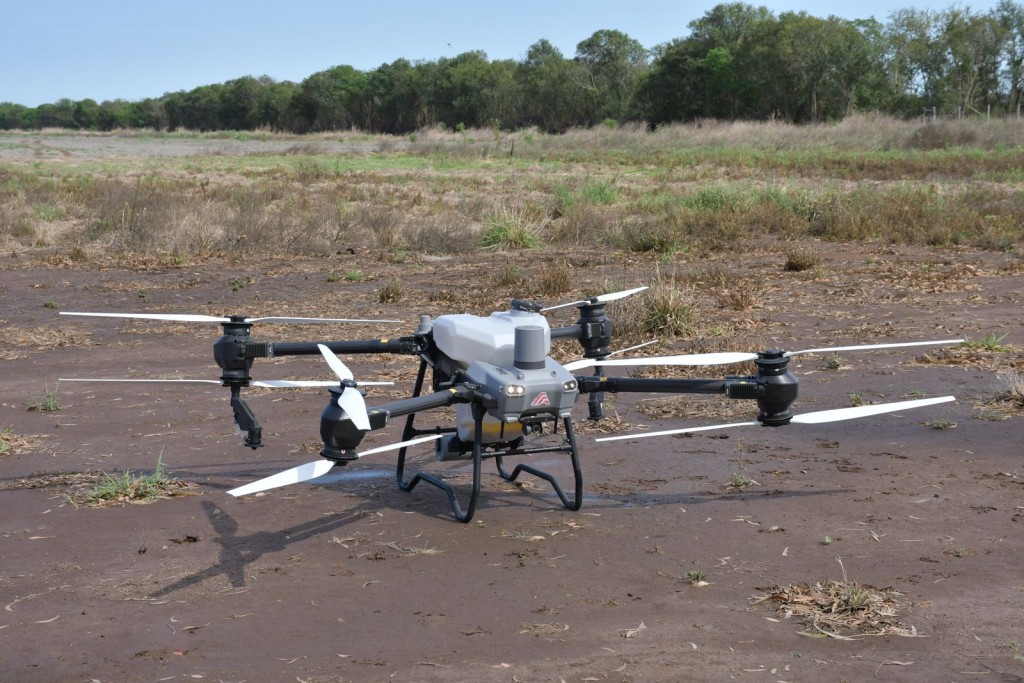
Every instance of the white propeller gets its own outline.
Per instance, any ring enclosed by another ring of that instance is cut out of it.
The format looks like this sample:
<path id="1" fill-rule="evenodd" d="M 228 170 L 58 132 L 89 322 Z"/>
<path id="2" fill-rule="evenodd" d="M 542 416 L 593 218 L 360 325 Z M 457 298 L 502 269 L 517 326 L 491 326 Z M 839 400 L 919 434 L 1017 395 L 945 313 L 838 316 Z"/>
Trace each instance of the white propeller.
<path id="1" fill-rule="evenodd" d="M 680 355 L 644 357 L 628 359 L 583 359 L 564 364 L 564 368 L 570 372 L 595 366 L 644 366 L 663 365 L 686 366 L 704 366 L 739 363 L 755 358 L 758 356 L 745 353 L 735 352 L 726 352 L 724 353 L 689 354 Z"/>
<path id="2" fill-rule="evenodd" d="M 620 299 L 643 291 L 649 288 L 648 286 L 643 286 L 637 288 L 599 295 L 590 299 L 571 302 L 548 307 L 540 309 L 543 312 L 590 303 L 604 303 Z"/>
<path id="3" fill-rule="evenodd" d="M 321 459 L 270 476 L 228 491 L 230 495 L 237 497 L 309 480 L 322 476 L 332 469 L 336 465 L 333 461 Z M 368 450 L 356 453 L 359 458 L 369 455 L 405 447 L 441 438 L 442 434 L 435 434 Z"/>
<path id="4" fill-rule="evenodd" d="M 719 352 L 721 353 L 688 354 L 669 356 L 642 357 L 627 359 L 608 360 L 596 359 L 583 359 L 564 364 L 564 368 L 569 372 L 595 366 L 644 366 L 665 365 L 688 366 L 706 366 L 739 363 L 757 359 L 759 354 L 746 352 Z M 803 354 L 820 353 L 833 353 L 841 351 L 858 351 L 933 345 L 942 345 L 962 343 L 964 339 L 943 340 L 834 347 L 828 347 L 785 352 L 783 356 L 790 357 Z"/>
<path id="5" fill-rule="evenodd" d="M 867 345 L 858 345 L 838 347 L 828 347 L 786 352 L 784 355 L 788 357 L 802 354 L 821 353 L 833 353 L 841 351 L 855 351 L 894 348 L 934 345 L 944 345 L 961 343 L 965 341 L 964 339 L 951 339 L 947 340 L 925 341 L 914 342 L 894 343 Z M 756 358 L 754 354 L 751 359 Z"/>
<path id="6" fill-rule="evenodd" d="M 798 424 L 819 424 L 853 419 L 894 412 L 954 401 L 954 396 L 939 397 L 865 406 L 819 411 L 797 415 L 792 418 L 791 423 Z M 672 435 L 719 429 L 762 425 L 757 421 L 678 429 L 601 438 L 594 440 L 600 442 Z"/>
<path id="7" fill-rule="evenodd" d="M 147 314 L 125 313 L 91 312 L 69 312 L 61 311 L 60 315 L 67 315 L 155 320 L 182 322 L 202 322 L 225 323 L 232 322 L 230 317 L 213 316 L 198 314 Z M 300 324 L 305 323 L 398 323 L 403 322 L 398 320 L 375 320 L 295 317 L 263 317 L 259 318 L 244 318 L 241 322 L 247 324 L 259 322 Z"/>
<path id="8" fill-rule="evenodd" d="M 143 379 L 99 378 L 58 378 L 62 382 L 110 382 L 133 383 L 203 383 L 221 385 L 222 381 L 209 379 Z M 250 380 L 250 386 L 261 388 L 298 388 L 336 386 L 338 382 L 330 380 L 265 380 L 261 381 Z M 357 386 L 392 386 L 394 382 L 357 382 Z"/>
<path id="9" fill-rule="evenodd" d="M 354 426 L 361 430 L 367 431 L 371 429 L 364 398 L 358 390 L 346 387 L 338 397 L 338 404 L 351 420 Z M 354 380 L 353 374 L 345 364 L 326 346 L 318 343 L 318 348 L 331 369 L 343 383 L 347 380 Z"/>

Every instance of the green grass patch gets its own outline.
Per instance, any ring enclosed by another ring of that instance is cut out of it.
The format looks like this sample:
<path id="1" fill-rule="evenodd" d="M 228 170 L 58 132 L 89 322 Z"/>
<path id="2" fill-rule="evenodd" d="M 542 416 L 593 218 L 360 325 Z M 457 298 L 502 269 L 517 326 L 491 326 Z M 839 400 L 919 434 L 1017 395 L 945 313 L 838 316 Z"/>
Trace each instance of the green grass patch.
<path id="1" fill-rule="evenodd" d="M 480 245 L 486 249 L 506 251 L 538 248 L 543 246 L 539 226 L 530 219 L 524 210 L 515 208 L 504 208 L 488 217 L 486 226 L 480 237 Z"/>
<path id="2" fill-rule="evenodd" d="M 102 480 L 93 488 L 85 493 L 82 498 L 84 504 L 92 506 L 104 506 L 135 503 L 147 503 L 179 493 L 187 484 L 167 475 L 163 469 L 162 457 L 159 457 L 153 474 L 141 474 L 126 470 L 119 475 L 105 474 Z"/>

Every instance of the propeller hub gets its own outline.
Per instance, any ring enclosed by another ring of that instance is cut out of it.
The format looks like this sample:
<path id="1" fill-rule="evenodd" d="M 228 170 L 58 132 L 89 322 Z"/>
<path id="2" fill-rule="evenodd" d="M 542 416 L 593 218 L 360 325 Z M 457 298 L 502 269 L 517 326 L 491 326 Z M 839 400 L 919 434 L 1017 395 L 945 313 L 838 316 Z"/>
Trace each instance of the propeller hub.
<path id="1" fill-rule="evenodd" d="M 758 370 L 756 381 L 758 386 L 757 401 L 760 411 L 757 420 L 766 426 L 781 426 L 789 423 L 793 417 L 790 408 L 797 398 L 798 392 L 798 380 L 788 369 L 789 358 L 780 349 L 772 349 L 759 353 L 754 362 Z"/>
<path id="2" fill-rule="evenodd" d="M 533 313 L 539 313 L 542 309 L 541 303 L 523 299 L 512 299 L 510 307 L 512 311 L 521 311 Z"/>
<path id="3" fill-rule="evenodd" d="M 231 321 L 222 323 L 223 335 L 216 340 L 213 345 L 213 353 L 215 361 L 222 370 L 221 380 L 226 384 L 239 381 L 247 383 L 251 379 L 250 372 L 253 362 L 253 358 L 247 357 L 246 348 L 250 338 L 252 322 L 245 322 L 246 318 L 242 316 L 231 316 Z"/>
<path id="4" fill-rule="evenodd" d="M 321 414 L 320 435 L 325 447 L 320 452 L 321 456 L 341 464 L 357 459 L 356 449 L 363 439 L 365 432 L 357 428 L 339 404 L 339 400 L 345 389 L 344 387 L 328 387 L 332 398 Z"/>
<path id="5" fill-rule="evenodd" d="M 603 302 L 593 303 L 585 302 L 578 306 L 581 314 L 577 324 L 581 330 L 580 343 L 583 349 L 584 358 L 599 358 L 609 355 L 611 351 L 610 347 L 612 339 L 612 323 L 605 311 L 605 306 Z"/>

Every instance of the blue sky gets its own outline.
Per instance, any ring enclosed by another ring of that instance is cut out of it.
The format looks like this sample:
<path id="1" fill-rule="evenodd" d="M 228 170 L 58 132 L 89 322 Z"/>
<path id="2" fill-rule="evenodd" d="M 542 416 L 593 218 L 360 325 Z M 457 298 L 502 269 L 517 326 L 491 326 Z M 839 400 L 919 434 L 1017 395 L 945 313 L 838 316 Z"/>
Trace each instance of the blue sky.
<path id="1" fill-rule="evenodd" d="M 34 107 L 61 99 L 142 99 L 247 75 L 299 81 L 316 72 L 344 63 L 366 71 L 399 58 L 430 60 L 481 49 L 492 59 L 520 59 L 538 39 L 546 38 L 570 58 L 577 44 L 599 29 L 619 29 L 648 48 L 688 34 L 687 25 L 719 3 L 652 0 L 634 4 L 623 0 L 528 0 L 515 3 L 470 2 L 463 0 L 366 2 L 311 0 L 226 2 L 215 0 L 179 0 L 172 2 L 101 0 L 92 3 L 43 0 L 10 3 L 0 14 L 0 100 Z M 893 10 L 909 7 L 941 9 L 967 5 L 979 13 L 995 7 L 996 0 L 968 3 L 926 0 L 865 0 L 855 3 L 789 1 L 751 2 L 776 12 L 805 11 L 812 15 L 886 19 Z"/>

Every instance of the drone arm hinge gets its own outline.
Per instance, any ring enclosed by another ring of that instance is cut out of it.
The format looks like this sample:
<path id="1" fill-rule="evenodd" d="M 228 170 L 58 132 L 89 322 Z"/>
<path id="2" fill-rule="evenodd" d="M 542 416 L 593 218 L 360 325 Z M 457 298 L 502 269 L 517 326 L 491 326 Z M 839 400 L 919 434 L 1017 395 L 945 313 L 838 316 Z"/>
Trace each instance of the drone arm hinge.
<path id="1" fill-rule="evenodd" d="M 243 354 L 246 359 L 265 358 L 273 358 L 275 354 L 273 342 L 256 342 L 250 341 L 245 344 Z"/>
<path id="2" fill-rule="evenodd" d="M 249 447 L 255 450 L 263 445 L 261 440 L 262 434 L 262 428 L 259 424 L 253 412 L 240 396 L 238 387 L 232 386 L 231 406 L 232 406 L 235 421 L 238 426 L 245 434 L 244 445 Z"/>
<path id="3" fill-rule="evenodd" d="M 764 385 L 757 382 L 755 377 L 747 377 L 731 376 L 726 378 L 725 383 L 725 393 L 727 398 L 732 399 L 740 399 L 755 400 L 764 396 Z"/>

